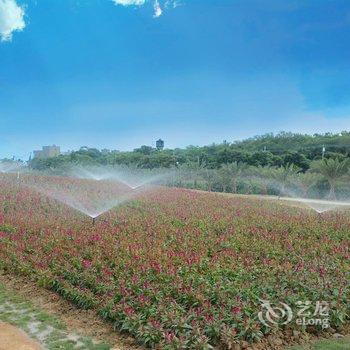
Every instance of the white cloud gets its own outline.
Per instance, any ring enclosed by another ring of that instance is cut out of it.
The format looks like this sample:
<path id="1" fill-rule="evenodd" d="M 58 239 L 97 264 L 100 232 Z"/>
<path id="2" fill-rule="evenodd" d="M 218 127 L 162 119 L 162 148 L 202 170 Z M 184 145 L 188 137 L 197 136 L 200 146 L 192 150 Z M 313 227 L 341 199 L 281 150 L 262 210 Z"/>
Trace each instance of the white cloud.
<path id="1" fill-rule="evenodd" d="M 131 6 L 140 6 L 144 5 L 146 0 L 112 0 L 116 5 Z"/>
<path id="2" fill-rule="evenodd" d="M 161 5 L 159 0 L 112 0 L 116 5 L 131 6 L 142 6 L 146 4 L 146 3 L 150 3 L 153 5 L 154 13 L 153 17 L 156 18 L 160 17 L 163 13 L 163 10 L 168 8 L 171 6 L 175 9 L 178 5 L 179 7 L 179 2 L 176 0 L 167 0 Z"/>
<path id="3" fill-rule="evenodd" d="M 162 10 L 158 1 L 159 0 L 155 0 L 154 3 L 154 17 L 157 18 L 161 16 L 162 14 Z"/>
<path id="4" fill-rule="evenodd" d="M 20 31 L 24 29 L 26 25 L 24 19 L 24 9 L 16 3 L 16 0 L 0 0 L 0 41 L 9 41 L 12 39 L 12 35 L 14 31 Z"/>
<path id="5" fill-rule="evenodd" d="M 182 5 L 180 1 L 178 0 L 168 0 L 165 2 L 165 6 L 166 8 L 171 7 L 176 8 Z"/>

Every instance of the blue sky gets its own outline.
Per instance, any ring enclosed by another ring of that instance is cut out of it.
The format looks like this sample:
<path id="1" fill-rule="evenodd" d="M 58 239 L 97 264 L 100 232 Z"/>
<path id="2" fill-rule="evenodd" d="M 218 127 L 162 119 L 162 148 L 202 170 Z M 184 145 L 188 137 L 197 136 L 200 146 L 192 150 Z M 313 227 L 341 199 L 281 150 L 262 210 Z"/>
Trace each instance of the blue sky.
<path id="1" fill-rule="evenodd" d="M 231 141 L 267 132 L 290 131 L 311 133 L 350 130 L 350 2 L 346 0 L 201 0 L 162 1 L 150 0 L 0 0 L 0 157 L 9 156 L 28 157 L 30 151 L 47 144 L 59 144 L 65 150 L 87 146 L 125 150 L 132 149 L 142 144 L 152 145 L 159 137 L 164 138 L 167 147 L 183 147 L 190 144 L 201 145 L 224 140 Z"/>

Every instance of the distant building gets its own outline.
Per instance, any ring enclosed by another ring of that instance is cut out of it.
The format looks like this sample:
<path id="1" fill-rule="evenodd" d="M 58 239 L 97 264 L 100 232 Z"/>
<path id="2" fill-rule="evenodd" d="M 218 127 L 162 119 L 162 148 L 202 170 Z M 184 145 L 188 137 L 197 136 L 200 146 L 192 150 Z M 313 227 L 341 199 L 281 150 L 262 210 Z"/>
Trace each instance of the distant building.
<path id="1" fill-rule="evenodd" d="M 156 148 L 159 150 L 163 150 L 164 148 L 164 141 L 160 139 L 156 141 Z"/>
<path id="2" fill-rule="evenodd" d="M 34 156 L 34 158 L 41 159 L 50 158 L 58 156 L 61 154 L 59 146 L 54 145 L 52 146 L 44 146 L 43 145 L 42 150 L 36 150 L 33 152 Z"/>

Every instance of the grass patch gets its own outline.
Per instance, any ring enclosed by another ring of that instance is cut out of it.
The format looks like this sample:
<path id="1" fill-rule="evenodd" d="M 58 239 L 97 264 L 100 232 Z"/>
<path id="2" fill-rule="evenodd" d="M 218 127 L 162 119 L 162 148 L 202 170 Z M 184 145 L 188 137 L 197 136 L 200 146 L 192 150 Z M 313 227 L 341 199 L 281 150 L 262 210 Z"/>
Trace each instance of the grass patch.
<path id="1" fill-rule="evenodd" d="M 326 340 L 318 341 L 312 344 L 304 345 L 294 346 L 288 350 L 349 350 L 350 348 L 350 337 L 345 337 L 340 339 L 334 340 Z"/>

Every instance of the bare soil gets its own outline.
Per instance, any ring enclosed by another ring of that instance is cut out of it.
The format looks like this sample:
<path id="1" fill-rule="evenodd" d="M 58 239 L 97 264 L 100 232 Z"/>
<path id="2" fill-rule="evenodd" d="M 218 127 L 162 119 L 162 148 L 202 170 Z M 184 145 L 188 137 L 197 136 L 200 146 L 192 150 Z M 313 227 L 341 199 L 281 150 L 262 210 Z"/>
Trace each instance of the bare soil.
<path id="1" fill-rule="evenodd" d="M 24 332 L 13 326 L 6 323 L 0 322 L 0 350 L 43 350 L 41 346 L 28 337 Z"/>

